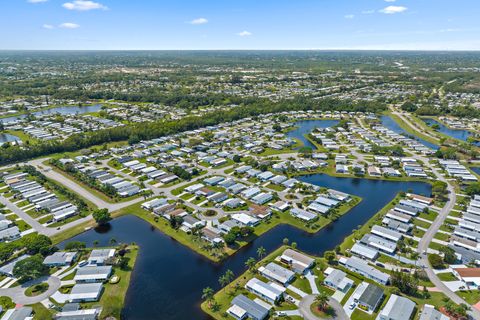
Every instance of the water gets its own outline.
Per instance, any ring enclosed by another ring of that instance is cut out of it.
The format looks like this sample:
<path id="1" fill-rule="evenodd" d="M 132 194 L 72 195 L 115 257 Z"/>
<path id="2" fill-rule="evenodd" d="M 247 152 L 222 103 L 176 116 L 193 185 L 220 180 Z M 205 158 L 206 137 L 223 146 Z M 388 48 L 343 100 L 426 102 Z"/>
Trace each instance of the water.
<path id="1" fill-rule="evenodd" d="M 422 119 L 426 124 L 430 126 L 435 124 L 439 126 L 438 132 L 439 130 L 439 132 L 456 139 L 464 141 L 467 141 L 468 137 L 473 136 L 475 135 L 470 131 L 462 129 L 452 129 L 448 127 L 442 123 L 431 118 L 425 118 L 423 119 Z M 480 141 L 478 141 L 474 143 L 475 145 L 480 146 Z"/>
<path id="2" fill-rule="evenodd" d="M 413 135 L 402 128 L 389 116 L 381 116 L 381 122 L 383 126 L 399 134 L 402 134 L 411 137 L 419 142 L 425 146 L 430 148 L 434 150 L 438 150 L 439 146 L 422 139 L 414 135 Z"/>
<path id="3" fill-rule="evenodd" d="M 476 173 L 476 174 L 480 175 L 480 167 L 471 167 L 470 169 Z"/>
<path id="4" fill-rule="evenodd" d="M 10 134 L 0 133 L 0 145 L 4 143 L 16 141 L 22 140 L 21 139 L 15 136 Z"/>
<path id="5" fill-rule="evenodd" d="M 337 120 L 305 120 L 294 123 L 298 128 L 287 133 L 287 137 L 298 139 L 303 143 L 305 147 L 309 147 L 314 150 L 316 149 L 315 145 L 310 142 L 309 140 L 304 137 L 305 134 L 309 134 L 316 128 L 325 128 L 334 126 L 340 122 Z"/>
<path id="6" fill-rule="evenodd" d="M 384 206 L 400 191 L 411 191 L 421 194 L 430 195 L 430 185 L 418 182 L 400 182 L 331 177 L 327 175 L 312 175 L 298 178 L 303 181 L 361 196 L 364 200 L 340 219 L 313 235 L 287 225 L 280 225 L 258 238 L 221 264 L 215 264 L 160 232 L 146 222 L 134 216 L 125 216 L 112 221 L 110 230 L 100 233 L 94 230 L 90 230 L 67 241 L 85 241 L 91 247 L 96 239 L 100 246 L 108 246 L 110 238 L 114 238 L 119 242 L 129 243 L 134 242 L 141 247 L 133 273 L 122 314 L 123 319 L 162 319 L 169 320 L 192 319 L 208 319 L 209 317 L 200 310 L 202 288 L 211 286 L 216 292 L 219 288 L 218 279 L 228 268 L 238 276 L 246 270 L 244 263 L 250 257 L 256 257 L 256 249 L 262 245 L 269 253 L 280 245 L 285 237 L 298 244 L 298 248 L 310 254 L 322 255 L 325 250 L 331 250 L 356 228 L 364 223 Z"/>
<path id="7" fill-rule="evenodd" d="M 87 106 L 64 106 L 33 112 L 32 114 L 36 116 L 45 115 L 51 115 L 56 114 L 69 115 L 89 113 L 93 112 L 97 112 L 101 110 L 102 105 L 98 104 L 97 105 Z M 23 113 L 22 115 L 5 118 L 0 119 L 0 121 L 5 123 L 25 118 L 27 115 Z"/>

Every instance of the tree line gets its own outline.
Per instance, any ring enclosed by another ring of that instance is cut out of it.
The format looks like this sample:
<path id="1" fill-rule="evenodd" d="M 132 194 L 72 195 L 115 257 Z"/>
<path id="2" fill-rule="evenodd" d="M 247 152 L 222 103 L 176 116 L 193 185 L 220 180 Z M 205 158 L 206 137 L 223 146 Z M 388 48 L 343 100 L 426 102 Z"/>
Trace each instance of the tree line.
<path id="1" fill-rule="evenodd" d="M 152 122 L 130 124 L 126 126 L 105 129 L 73 135 L 62 141 L 43 141 L 33 145 L 25 146 L 10 146 L 1 150 L 0 155 L 0 165 L 2 165 L 57 153 L 70 152 L 110 142 L 126 141 L 133 137 L 142 140 L 147 140 L 191 130 L 199 129 L 203 127 L 216 125 L 220 123 L 233 121 L 249 117 L 254 117 L 264 114 L 288 111 L 299 111 L 312 109 L 322 111 L 380 112 L 386 109 L 385 104 L 377 102 L 357 102 L 332 99 L 313 100 L 305 97 L 299 97 L 294 99 L 274 103 L 266 99 L 259 99 L 253 103 L 245 104 L 236 108 L 208 113 L 200 117 L 196 116 L 188 116 L 178 120 L 160 120 Z"/>

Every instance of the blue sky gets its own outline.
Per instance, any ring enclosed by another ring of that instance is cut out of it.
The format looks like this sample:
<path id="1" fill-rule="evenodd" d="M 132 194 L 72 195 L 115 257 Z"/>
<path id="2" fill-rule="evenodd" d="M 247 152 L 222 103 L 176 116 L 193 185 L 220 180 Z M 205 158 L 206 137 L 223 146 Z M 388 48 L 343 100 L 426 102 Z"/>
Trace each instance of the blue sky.
<path id="1" fill-rule="evenodd" d="M 0 49 L 64 49 L 68 50 L 87 49 L 115 50 L 128 49 L 345 49 L 424 50 L 480 50 L 480 0 L 242 0 L 91 0 L 1 0 L 0 5 Z"/>

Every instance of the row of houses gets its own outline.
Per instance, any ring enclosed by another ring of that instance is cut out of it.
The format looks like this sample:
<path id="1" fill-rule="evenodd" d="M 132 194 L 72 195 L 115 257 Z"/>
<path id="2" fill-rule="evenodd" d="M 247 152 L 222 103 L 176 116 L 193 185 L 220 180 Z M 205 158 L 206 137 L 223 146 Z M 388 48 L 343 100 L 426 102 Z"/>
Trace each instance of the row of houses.
<path id="1" fill-rule="evenodd" d="M 55 222 L 61 221 L 78 214 L 78 207 L 70 202 L 61 200 L 52 192 L 48 190 L 38 182 L 26 179 L 28 178 L 28 174 L 23 172 L 19 172 L 4 176 L 3 180 L 15 194 L 13 197 L 27 200 L 30 204 L 34 205 L 35 210 L 48 213 L 52 215 L 52 220 Z"/>
<path id="2" fill-rule="evenodd" d="M 456 160 L 445 160 L 439 159 L 439 163 L 446 172 L 451 177 L 457 178 L 463 181 L 470 182 L 474 182 L 478 181 L 478 178 L 473 174 L 463 165 L 458 161 Z"/>

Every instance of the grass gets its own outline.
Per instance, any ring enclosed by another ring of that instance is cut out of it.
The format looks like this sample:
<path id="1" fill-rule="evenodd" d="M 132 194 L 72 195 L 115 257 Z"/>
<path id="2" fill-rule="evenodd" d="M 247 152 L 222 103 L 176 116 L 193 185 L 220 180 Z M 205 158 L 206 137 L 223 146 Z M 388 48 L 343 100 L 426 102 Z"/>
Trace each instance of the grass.
<path id="1" fill-rule="evenodd" d="M 256 275 L 252 272 L 248 270 L 240 275 L 234 280 L 224 288 L 219 291 L 214 295 L 214 299 L 218 305 L 218 310 L 216 311 L 212 310 L 206 301 L 201 304 L 201 309 L 215 319 L 224 319 L 222 315 L 223 315 L 230 306 L 230 302 L 235 296 L 239 294 L 243 294 L 251 298 L 255 298 L 255 296 L 253 295 L 244 288 L 245 284 L 252 278 Z M 288 246 L 282 246 L 275 250 L 262 260 L 257 263 L 256 268 L 260 266 L 268 263 L 274 261 L 275 257 L 279 256 Z"/>
<path id="2" fill-rule="evenodd" d="M 43 293 L 47 291 L 49 287 L 48 283 L 39 283 L 41 284 L 37 284 L 30 287 L 25 290 L 25 295 L 31 297 L 36 296 Z"/>
<path id="3" fill-rule="evenodd" d="M 36 320 L 48 320 L 53 319 L 53 315 L 52 311 L 48 309 L 40 303 L 38 303 L 31 306 L 32 307 L 35 314 L 33 319 Z"/>
<path id="4" fill-rule="evenodd" d="M 464 290 L 462 291 L 456 291 L 457 295 L 464 299 L 467 303 L 472 305 L 475 304 L 480 301 L 480 290 Z"/>
<path id="5" fill-rule="evenodd" d="M 112 218 L 114 218 L 129 214 L 132 214 L 148 222 L 164 233 L 169 236 L 198 253 L 216 262 L 223 260 L 225 257 L 233 254 L 238 250 L 266 232 L 281 224 L 288 224 L 310 233 L 317 232 L 332 222 L 332 219 L 320 216 L 318 221 L 312 224 L 308 224 L 301 220 L 294 217 L 286 212 L 272 214 L 272 217 L 261 222 L 254 230 L 254 234 L 246 239 L 237 241 L 235 245 L 231 247 L 226 246 L 224 250 L 223 254 L 218 252 L 207 249 L 204 241 L 198 241 L 192 236 L 182 231 L 171 228 L 170 223 L 164 218 L 157 218 L 151 213 L 141 208 L 141 202 L 112 213 Z M 74 227 L 52 237 L 53 243 L 57 243 L 70 238 L 82 232 L 87 228 L 95 227 L 95 221 L 90 221 Z M 358 197 L 353 197 L 353 200 L 337 209 L 336 216 L 340 216 L 346 213 L 362 200 Z"/>
<path id="6" fill-rule="evenodd" d="M 442 281 L 456 281 L 457 279 L 453 274 L 449 272 L 444 272 L 446 273 L 437 273 L 438 278 Z"/>
<path id="7" fill-rule="evenodd" d="M 116 284 L 106 283 L 104 285 L 104 291 L 99 302 L 86 303 L 81 305 L 91 307 L 100 304 L 102 307 L 102 312 L 99 318 L 104 319 L 110 317 L 115 317 L 116 319 L 120 319 L 121 310 L 123 309 L 124 305 L 125 296 L 129 286 L 130 282 L 131 273 L 134 267 L 138 253 L 139 248 L 136 246 L 129 246 L 128 251 L 125 255 L 125 257 L 129 258 L 128 267 L 125 271 L 117 267 L 114 267 L 114 275 L 119 277 L 120 281 Z"/>
<path id="8" fill-rule="evenodd" d="M 305 277 L 301 276 L 297 276 L 292 285 L 296 287 L 304 292 L 308 294 L 311 294 L 312 292 L 311 287 L 309 282 Z"/>

